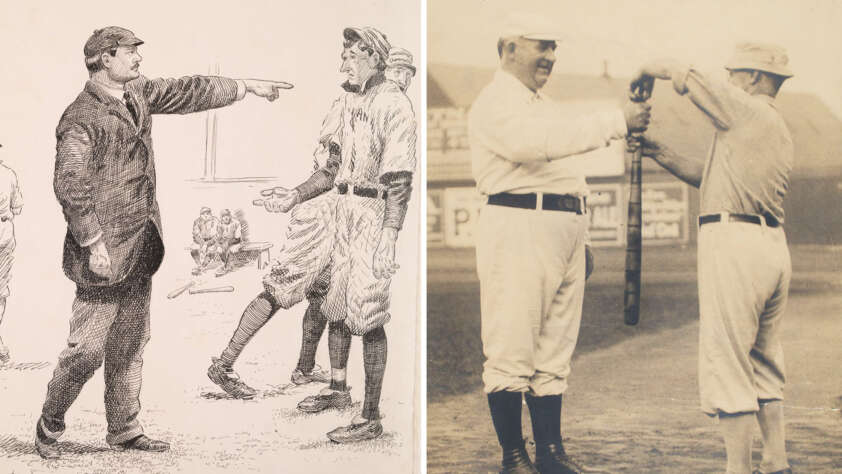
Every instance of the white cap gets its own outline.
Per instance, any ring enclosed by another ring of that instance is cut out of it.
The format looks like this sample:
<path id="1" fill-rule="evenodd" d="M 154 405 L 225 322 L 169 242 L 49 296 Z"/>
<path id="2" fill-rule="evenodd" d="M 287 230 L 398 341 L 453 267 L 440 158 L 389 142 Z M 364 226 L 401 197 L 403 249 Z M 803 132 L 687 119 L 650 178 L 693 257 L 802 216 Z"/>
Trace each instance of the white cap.
<path id="1" fill-rule="evenodd" d="M 520 12 L 513 12 L 508 17 L 504 29 L 499 38 L 519 37 L 532 40 L 555 41 L 560 41 L 564 39 L 564 35 L 560 31 L 557 26 L 548 20 L 546 16 L 537 15 L 532 13 Z"/>

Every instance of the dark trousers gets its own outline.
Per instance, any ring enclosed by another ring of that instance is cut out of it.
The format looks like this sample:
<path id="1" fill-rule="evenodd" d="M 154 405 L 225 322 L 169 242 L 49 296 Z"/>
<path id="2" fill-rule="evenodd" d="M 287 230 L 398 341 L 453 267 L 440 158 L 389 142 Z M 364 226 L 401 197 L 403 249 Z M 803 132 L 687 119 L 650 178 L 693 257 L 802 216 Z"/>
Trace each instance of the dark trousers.
<path id="1" fill-rule="evenodd" d="M 157 235 L 150 235 L 144 246 L 142 260 L 126 280 L 110 287 L 77 287 L 77 294 L 73 304 L 67 345 L 60 354 L 52 380 L 48 383 L 46 399 L 42 411 L 44 430 L 46 435 L 57 439 L 64 431 L 66 413 L 79 394 L 84 385 L 104 362 L 105 394 L 105 407 L 108 426 L 107 442 L 113 445 L 128 441 L 144 432 L 137 418 L 140 408 L 139 398 L 141 386 L 142 352 L 150 337 L 150 312 L 151 275 L 156 270 L 163 248 Z"/>

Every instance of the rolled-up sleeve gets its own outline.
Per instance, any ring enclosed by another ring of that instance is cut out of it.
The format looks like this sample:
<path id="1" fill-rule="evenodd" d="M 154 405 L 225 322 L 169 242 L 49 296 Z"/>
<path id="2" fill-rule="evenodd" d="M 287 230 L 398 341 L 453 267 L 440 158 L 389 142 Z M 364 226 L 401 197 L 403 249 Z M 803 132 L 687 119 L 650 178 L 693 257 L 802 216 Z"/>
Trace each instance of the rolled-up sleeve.
<path id="1" fill-rule="evenodd" d="M 231 104 L 240 98 L 245 94 L 245 86 L 243 82 L 226 78 L 213 76 L 189 76 L 176 79 L 168 78 L 147 79 L 143 77 L 129 84 L 148 101 L 150 113 L 155 114 L 184 114 L 202 111 L 226 106 Z"/>
<path id="2" fill-rule="evenodd" d="M 89 246 L 100 238 L 102 231 L 95 210 L 93 201 L 91 197 L 94 192 L 88 172 L 88 163 L 91 158 L 91 152 L 92 146 L 90 137 L 85 130 L 77 126 L 72 126 L 60 132 L 57 137 L 57 150 L 54 179 L 54 191 L 61 206 L 71 234 L 78 244 L 83 247 Z"/>
<path id="3" fill-rule="evenodd" d="M 734 118 L 738 116 L 751 96 L 746 92 L 724 80 L 717 79 L 707 74 L 701 72 L 689 66 L 683 66 L 677 70 L 673 72 L 673 86 L 676 92 L 682 95 L 686 94 L 695 105 L 710 118 L 714 126 L 720 130 L 728 130 L 732 126 Z"/>
<path id="4" fill-rule="evenodd" d="M 471 113 L 471 131 L 485 147 L 505 160 L 517 163 L 555 160 L 580 154 L 607 146 L 611 140 L 624 138 L 627 131 L 624 116 L 619 109 L 607 112 L 593 113 L 574 117 L 563 113 L 563 105 L 547 100 L 525 103 L 520 101 L 500 99 L 491 104 L 483 104 L 482 108 Z"/>

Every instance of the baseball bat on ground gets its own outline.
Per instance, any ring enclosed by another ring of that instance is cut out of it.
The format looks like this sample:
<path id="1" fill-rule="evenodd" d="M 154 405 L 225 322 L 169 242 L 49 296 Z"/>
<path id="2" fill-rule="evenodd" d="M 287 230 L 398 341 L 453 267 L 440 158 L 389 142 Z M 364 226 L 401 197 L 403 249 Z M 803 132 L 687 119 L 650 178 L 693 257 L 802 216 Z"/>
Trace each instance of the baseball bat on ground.
<path id="1" fill-rule="evenodd" d="M 189 291 L 190 294 L 217 293 L 218 292 L 234 292 L 234 286 L 220 286 L 222 287 L 205 288 L 195 289 L 191 288 Z"/>
<path id="2" fill-rule="evenodd" d="M 642 227 L 642 152 L 638 137 L 630 134 L 626 140 L 631 142 L 637 141 L 631 160 L 630 181 L 630 191 L 628 205 L 626 258 L 625 271 L 624 309 L 624 320 L 625 324 L 632 326 L 639 322 L 641 293 Z M 632 91 L 631 100 L 635 102 L 644 102 L 651 96 L 653 79 L 646 86 Z"/>
<path id="3" fill-rule="evenodd" d="M 173 299 L 179 296 L 185 291 L 194 286 L 195 286 L 196 282 L 194 281 L 190 281 L 190 282 L 182 286 L 177 288 L 168 294 L 167 297 L 169 299 Z"/>

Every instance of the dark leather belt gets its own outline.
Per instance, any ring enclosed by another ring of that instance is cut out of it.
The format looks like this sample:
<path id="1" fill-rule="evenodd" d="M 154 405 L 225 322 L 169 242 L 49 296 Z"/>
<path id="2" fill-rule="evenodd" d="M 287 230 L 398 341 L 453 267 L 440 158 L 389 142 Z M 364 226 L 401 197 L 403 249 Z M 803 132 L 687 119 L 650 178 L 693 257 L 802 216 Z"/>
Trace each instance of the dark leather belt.
<path id="1" fill-rule="evenodd" d="M 758 225 L 762 225 L 765 221 L 766 226 L 771 227 L 777 227 L 781 224 L 775 217 L 768 215 L 763 216 L 750 214 L 736 214 L 725 213 L 721 214 L 712 214 L 699 216 L 698 221 L 700 226 L 710 223 L 722 222 L 723 216 L 727 216 L 728 222 L 735 222 L 750 223 Z"/>
<path id="2" fill-rule="evenodd" d="M 347 194 L 351 190 L 354 195 L 361 197 L 372 198 L 376 199 L 381 198 L 386 199 L 386 193 L 376 188 L 372 188 L 359 186 L 349 185 L 346 183 L 341 183 L 336 185 L 337 190 L 339 194 Z"/>
<path id="3" fill-rule="evenodd" d="M 573 195 L 563 195 L 546 193 L 542 195 L 541 209 L 567 212 L 583 213 L 583 199 Z M 534 193 L 523 194 L 501 193 L 488 196 L 488 205 L 494 205 L 527 209 L 537 209 L 538 194 Z"/>

